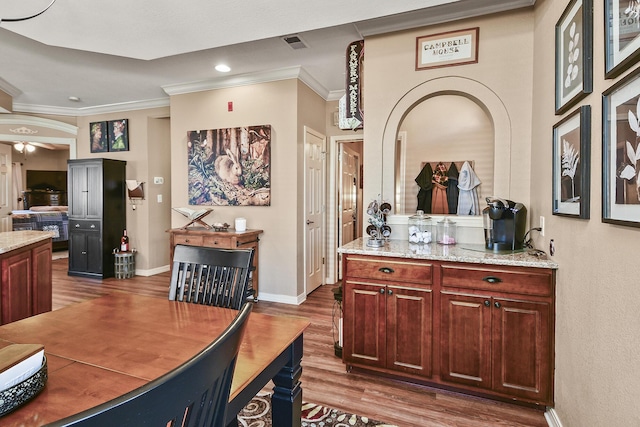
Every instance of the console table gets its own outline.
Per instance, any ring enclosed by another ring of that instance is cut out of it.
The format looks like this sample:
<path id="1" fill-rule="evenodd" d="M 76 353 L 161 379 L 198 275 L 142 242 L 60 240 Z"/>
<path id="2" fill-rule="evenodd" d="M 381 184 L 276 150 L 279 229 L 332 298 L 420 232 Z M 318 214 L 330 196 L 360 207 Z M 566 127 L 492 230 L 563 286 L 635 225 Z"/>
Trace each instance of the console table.
<path id="1" fill-rule="evenodd" d="M 252 248 L 254 252 L 253 261 L 253 270 L 251 276 L 251 286 L 254 298 L 257 302 L 258 296 L 259 260 L 259 236 L 264 230 L 251 229 L 241 232 L 236 232 L 233 228 L 226 231 L 217 231 L 200 227 L 190 227 L 188 228 L 178 228 L 169 230 L 170 236 L 170 247 L 171 265 L 173 265 L 173 258 L 175 245 L 187 245 L 194 246 L 215 247 L 225 249 L 247 249 Z"/>

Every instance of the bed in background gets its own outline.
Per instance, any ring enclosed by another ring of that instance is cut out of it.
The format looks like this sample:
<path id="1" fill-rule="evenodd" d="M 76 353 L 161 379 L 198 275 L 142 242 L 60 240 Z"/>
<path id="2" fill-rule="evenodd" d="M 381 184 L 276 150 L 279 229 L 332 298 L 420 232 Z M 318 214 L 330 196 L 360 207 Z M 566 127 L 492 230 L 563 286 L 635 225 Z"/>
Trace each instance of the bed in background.
<path id="1" fill-rule="evenodd" d="M 35 206 L 28 210 L 16 210 L 12 211 L 13 231 L 26 230 L 31 230 L 50 231 L 54 233 L 52 241 L 53 250 L 64 250 L 68 249 L 68 223 L 67 206 Z"/>

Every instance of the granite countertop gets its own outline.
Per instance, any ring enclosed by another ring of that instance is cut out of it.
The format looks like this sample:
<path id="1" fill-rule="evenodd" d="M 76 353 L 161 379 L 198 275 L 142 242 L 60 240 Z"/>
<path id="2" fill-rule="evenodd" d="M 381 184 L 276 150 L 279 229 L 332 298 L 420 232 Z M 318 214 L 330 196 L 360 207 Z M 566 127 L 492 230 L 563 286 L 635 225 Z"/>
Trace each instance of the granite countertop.
<path id="1" fill-rule="evenodd" d="M 45 240 L 53 237 L 53 232 L 46 231 L 26 230 L 21 231 L 1 232 L 0 235 L 0 254 L 3 254 L 19 248 Z"/>
<path id="2" fill-rule="evenodd" d="M 338 248 L 338 253 L 408 258 L 470 263 L 498 265 L 543 268 L 558 269 L 558 264 L 547 259 L 547 254 L 537 250 L 540 255 L 536 256 L 533 250 L 510 253 L 500 253 L 488 252 L 484 250 L 484 245 L 470 244 L 443 245 L 435 243 L 420 245 L 410 243 L 404 240 L 389 240 L 380 248 L 366 246 L 366 238 L 360 238 Z"/>

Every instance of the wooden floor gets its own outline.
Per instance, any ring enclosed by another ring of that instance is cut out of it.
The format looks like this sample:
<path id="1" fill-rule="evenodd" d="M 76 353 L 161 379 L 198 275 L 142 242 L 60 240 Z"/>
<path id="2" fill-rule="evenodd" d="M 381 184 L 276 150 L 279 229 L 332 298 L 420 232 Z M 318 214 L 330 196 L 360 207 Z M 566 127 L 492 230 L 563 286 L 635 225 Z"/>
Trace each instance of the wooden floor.
<path id="1" fill-rule="evenodd" d="M 543 412 L 525 407 L 457 394 L 380 378 L 360 373 L 347 373 L 339 358 L 334 356 L 332 330 L 333 286 L 323 286 L 310 295 L 306 302 L 298 306 L 260 301 L 255 305 L 254 311 L 271 314 L 302 316 L 310 318 L 311 326 L 304 334 L 304 347 L 302 383 L 304 400 L 325 405 L 405 427 L 454 426 L 458 427 L 485 426 L 547 426 Z M 169 272 L 149 277 L 137 276 L 131 279 L 120 280 L 114 279 L 97 280 L 67 276 L 67 259 L 53 260 L 53 309 L 59 309 L 67 305 L 103 295 L 116 290 L 166 298 L 168 293 Z"/>

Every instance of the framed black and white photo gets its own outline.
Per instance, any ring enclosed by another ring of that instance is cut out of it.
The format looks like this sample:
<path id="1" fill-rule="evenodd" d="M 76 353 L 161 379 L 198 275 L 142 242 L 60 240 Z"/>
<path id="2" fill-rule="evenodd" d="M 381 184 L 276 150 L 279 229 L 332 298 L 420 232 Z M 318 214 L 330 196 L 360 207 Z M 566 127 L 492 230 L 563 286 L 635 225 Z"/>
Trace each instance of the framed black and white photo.
<path id="1" fill-rule="evenodd" d="M 636 70 L 621 80 L 603 93 L 603 182 L 602 187 L 603 197 L 602 218 L 603 222 L 629 226 L 640 227 L 640 76 L 640 68 Z"/>
<path id="2" fill-rule="evenodd" d="M 562 114 L 574 105 L 587 94 L 592 92 L 593 80 L 592 62 L 593 42 L 593 13 L 592 0 L 571 0 L 556 25 L 555 30 L 555 48 L 556 52 L 555 71 L 555 106 L 556 114 Z"/>
<path id="3" fill-rule="evenodd" d="M 636 64 L 640 56 L 640 1 L 636 0 L 604 0 L 605 38 L 605 77 L 608 79 L 615 78 L 630 67 L 631 65 Z"/>
<path id="4" fill-rule="evenodd" d="M 591 123 L 591 107 L 587 105 L 580 107 L 553 127 L 553 195 L 552 214 L 587 219 L 589 218 L 590 193 L 590 157 Z"/>

